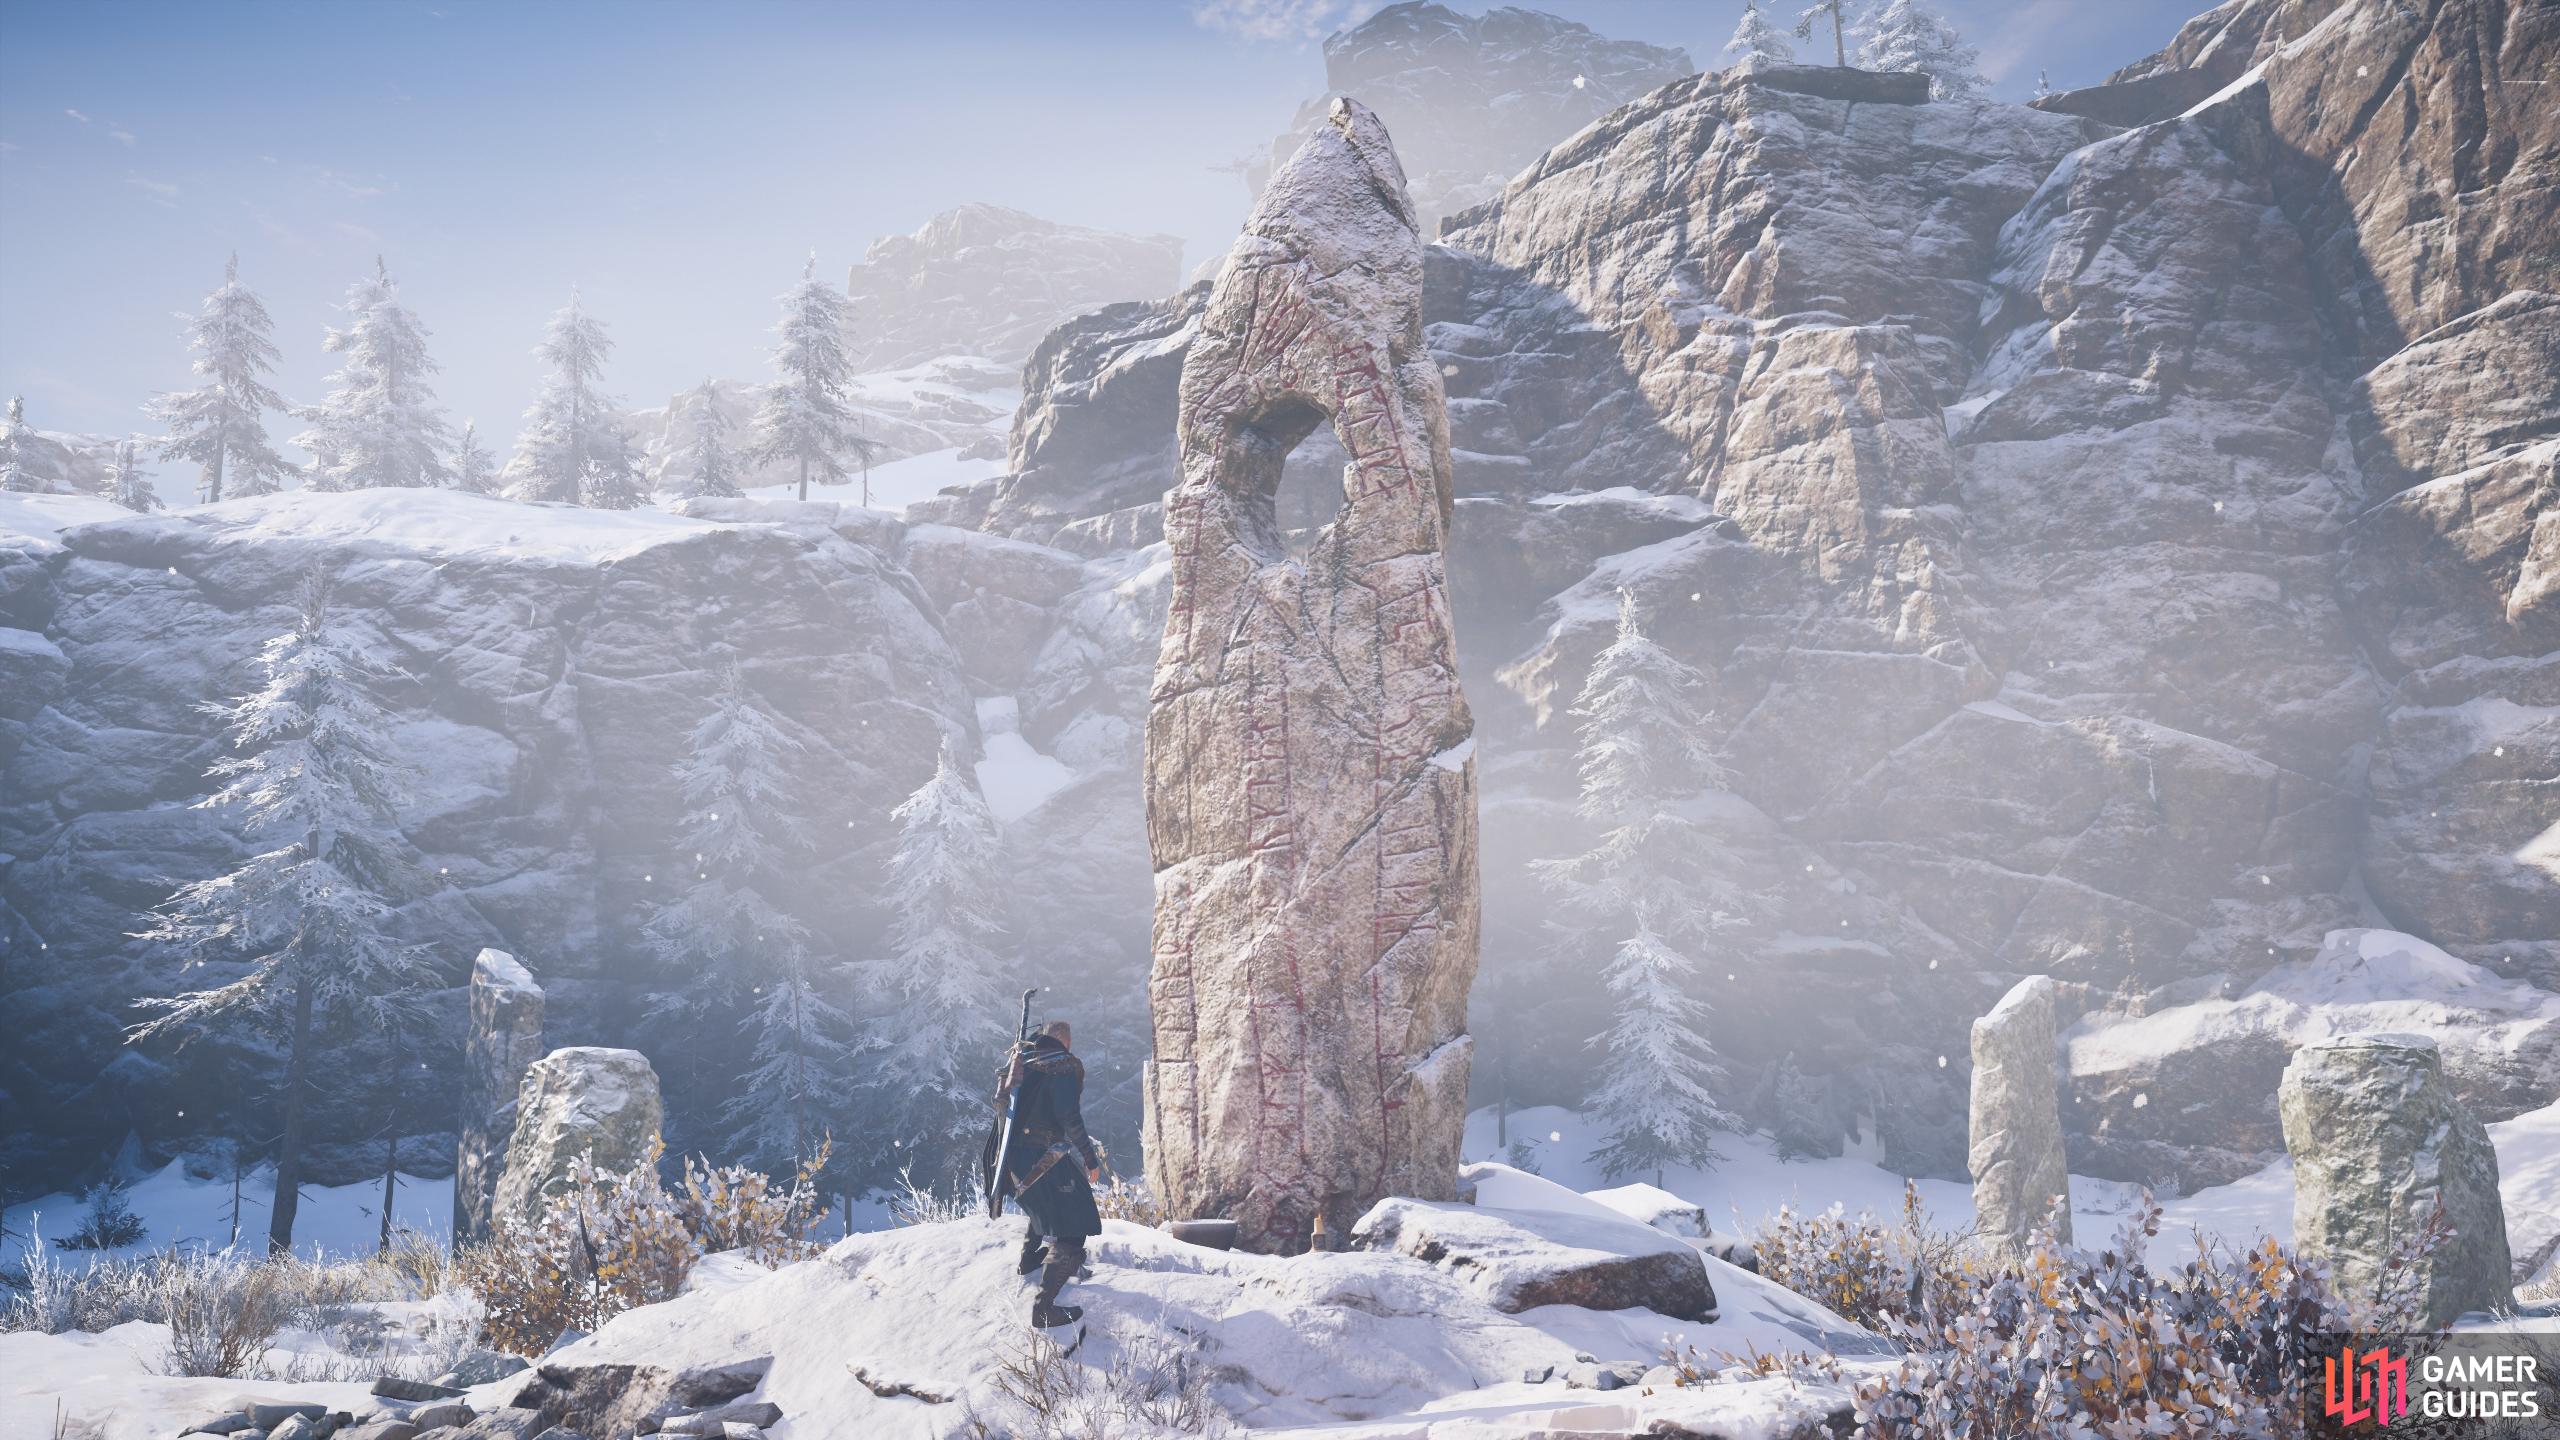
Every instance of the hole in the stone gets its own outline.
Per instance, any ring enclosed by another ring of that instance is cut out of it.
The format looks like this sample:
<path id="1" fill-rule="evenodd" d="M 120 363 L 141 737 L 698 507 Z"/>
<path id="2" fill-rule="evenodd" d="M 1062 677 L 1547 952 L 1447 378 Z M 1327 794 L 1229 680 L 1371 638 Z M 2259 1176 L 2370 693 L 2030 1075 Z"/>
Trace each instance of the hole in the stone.
<path id="1" fill-rule="evenodd" d="M 1343 470 L 1348 458 L 1328 423 L 1318 425 L 1289 453 L 1284 464 L 1275 501 L 1275 523 L 1292 556 L 1305 560 L 1318 532 L 1338 516 L 1344 508 Z"/>
<path id="2" fill-rule="evenodd" d="M 1348 459 L 1322 409 L 1304 399 L 1290 399 L 1238 426 L 1248 525 L 1270 551 L 1284 550 L 1299 560 L 1306 558 L 1316 533 L 1342 511 L 1342 469 Z"/>

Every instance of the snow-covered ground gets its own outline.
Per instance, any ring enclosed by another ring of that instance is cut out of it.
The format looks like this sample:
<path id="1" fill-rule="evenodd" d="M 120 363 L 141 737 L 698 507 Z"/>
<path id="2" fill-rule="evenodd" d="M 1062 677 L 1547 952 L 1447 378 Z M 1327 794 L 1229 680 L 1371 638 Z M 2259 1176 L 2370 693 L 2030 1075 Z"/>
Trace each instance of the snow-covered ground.
<path id="1" fill-rule="evenodd" d="M 1074 782 L 1077 772 L 1056 758 L 1037 751 L 1019 732 L 1018 702 L 1010 696 L 978 700 L 976 709 L 985 755 L 975 766 L 975 778 L 997 822 L 1007 825 L 1031 812 L 1047 799 Z"/>
<path id="2" fill-rule="evenodd" d="M 1885 1219 L 1899 1218 L 1905 1177 L 1880 1165 L 1872 1151 L 1852 1144 L 1842 1157 L 1781 1161 L 1769 1136 L 1756 1134 L 1722 1137 L 1723 1159 L 1710 1169 L 1670 1166 L 1662 1177 L 1663 1188 L 1700 1208 L 1718 1229 L 1748 1234 L 1783 1204 L 1803 1213 L 1839 1206 L 1851 1215 L 1865 1210 Z M 2560 1241 L 2560 1101 L 2487 1128 L 2499 1158 L 2511 1249 L 2519 1262 Z M 2190 1233 L 2240 1249 L 2264 1235 L 2291 1244 L 2294 1191 L 2290 1161 L 2280 1159 L 2250 1177 L 2180 1197 L 2159 1197 L 2164 1211 L 2159 1254 L 2173 1254 Z M 1624 1182 L 1608 1178 L 1587 1158 L 1600 1139 L 1594 1126 L 1573 1110 L 1538 1107 L 1509 1112 L 1504 1130 L 1511 1142 L 1523 1142 L 1539 1173 L 1579 1192 Z M 2138 1201 L 2139 1186 L 2074 1174 L 2072 1181 L 2074 1238 L 2082 1245 L 2103 1243 Z M 1913 1182 L 1932 1221 L 1943 1230 L 1967 1231 L 1975 1220 L 1969 1184 L 1921 1178 Z M 1496 1142 L 1496 1113 L 1482 1109 L 1469 1117 L 1463 1154 L 1470 1159 L 1506 1159 L 1510 1146 Z M 1651 1174 L 1623 1178 L 1651 1182 Z"/>
<path id="3" fill-rule="evenodd" d="M 961 448 L 949 448 L 872 466 L 868 478 L 870 508 L 901 515 L 909 504 L 932 497 L 947 486 L 970 483 L 1003 473 L 1002 460 L 963 460 Z M 863 504 L 864 484 L 858 473 L 855 478 L 836 485 L 813 485 L 808 493 L 812 501 L 826 500 L 853 507 Z M 761 499 L 797 497 L 797 485 L 777 485 L 749 489 L 748 495 Z"/>
<path id="4" fill-rule="evenodd" d="M 174 1161 L 134 1181 L 127 1196 L 130 1209 L 144 1221 L 144 1235 L 132 1245 L 103 1254 L 126 1255 L 176 1247 L 221 1249 L 230 1242 L 233 1189 L 229 1178 L 190 1178 L 182 1162 Z M 379 1178 L 345 1186 L 304 1186 L 295 1228 L 296 1251 L 312 1258 L 371 1254 L 379 1241 L 382 1188 Z M 6 1209 L 7 1243 L 0 1251 L 0 1265 L 19 1267 L 30 1232 L 39 1228 L 50 1242 L 75 1230 L 88 1207 L 79 1196 L 57 1192 Z M 402 1176 L 393 1196 L 393 1224 L 443 1242 L 450 1232 L 453 1181 Z M 244 1245 L 264 1249 L 273 1179 L 271 1167 L 261 1166 L 242 1177 L 240 1229 Z M 59 1264 L 77 1265 L 102 1253 L 54 1250 Z"/>

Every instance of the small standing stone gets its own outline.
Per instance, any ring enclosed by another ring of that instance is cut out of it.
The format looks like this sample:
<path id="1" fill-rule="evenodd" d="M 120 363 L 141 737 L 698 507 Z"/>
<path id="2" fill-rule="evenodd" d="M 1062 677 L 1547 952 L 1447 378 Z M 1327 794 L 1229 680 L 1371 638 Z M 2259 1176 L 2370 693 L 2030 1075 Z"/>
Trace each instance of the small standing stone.
<path id="1" fill-rule="evenodd" d="M 479 1238 L 487 1233 L 493 1194 L 514 1126 L 518 1093 L 524 1075 L 542 1053 L 545 996 L 527 969 L 509 953 L 484 948 L 475 959 L 469 989 L 469 1027 L 461 1086 L 454 1196 L 453 1234 L 457 1243 Z"/>
<path id="2" fill-rule="evenodd" d="M 1999 1258 L 2013 1260 L 2023 1255 L 2030 1234 L 2051 1220 L 2059 1242 L 2071 1241 L 2067 1170 L 2059 1112 L 2056 1057 L 2055 982 L 2047 976 L 2032 976 L 2015 985 L 1991 1011 L 1972 1023 L 1969 1169 L 1973 1179 L 1977 1236 Z"/>
<path id="3" fill-rule="evenodd" d="M 2277 1096 L 2284 1137 L 2295 1171 L 2295 1238 L 2301 1252 L 2327 1260 L 2337 1289 L 2350 1305 L 2369 1305 L 2388 1286 L 2421 1295 L 2416 1321 L 2429 1329 L 2444 1326 L 2464 1312 L 2512 1304 L 2511 1262 L 2495 1152 L 2483 1127 L 2455 1098 L 2443 1074 L 2438 1046 L 2426 1036 L 2385 1033 L 2337 1037 L 2304 1046 L 2288 1064 Z M 2411 1273 L 2391 1278 L 2386 1267 L 2403 1241 L 2425 1223 L 2439 1204 L 2452 1236 Z"/>
<path id="4" fill-rule="evenodd" d="M 647 1058 L 636 1050 L 599 1047 L 572 1047 L 554 1051 L 529 1068 L 520 1088 L 515 1125 L 493 1200 L 493 1217 L 534 1215 L 549 1196 L 564 1188 L 572 1166 L 580 1155 L 590 1156 L 598 1172 L 621 1173 L 645 1162 L 659 1139 L 662 1114 L 658 1080 Z"/>

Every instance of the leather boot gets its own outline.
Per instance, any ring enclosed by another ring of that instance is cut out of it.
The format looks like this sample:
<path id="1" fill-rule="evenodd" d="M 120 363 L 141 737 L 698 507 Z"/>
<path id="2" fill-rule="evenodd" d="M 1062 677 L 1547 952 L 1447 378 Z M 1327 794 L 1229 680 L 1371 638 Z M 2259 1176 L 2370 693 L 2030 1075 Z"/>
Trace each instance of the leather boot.
<path id="1" fill-rule="evenodd" d="M 1081 1318 L 1082 1308 L 1057 1304 L 1059 1294 L 1081 1268 L 1084 1257 L 1082 1244 L 1062 1239 L 1052 1239 L 1050 1244 L 1040 1286 L 1032 1311 L 1032 1325 L 1041 1328 L 1050 1328 L 1071 1323 Z"/>
<path id="2" fill-rule="evenodd" d="M 1035 1225 L 1026 1235 L 1018 1256 L 1017 1273 L 1025 1278 L 1041 1270 L 1044 1262 L 1044 1240 Z"/>

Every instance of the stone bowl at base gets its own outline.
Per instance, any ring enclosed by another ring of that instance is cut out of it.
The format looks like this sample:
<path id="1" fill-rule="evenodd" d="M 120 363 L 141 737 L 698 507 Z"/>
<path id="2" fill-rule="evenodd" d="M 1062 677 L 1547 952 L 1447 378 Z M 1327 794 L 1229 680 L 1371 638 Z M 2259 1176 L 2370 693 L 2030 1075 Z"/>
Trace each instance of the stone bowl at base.
<path id="1" fill-rule="evenodd" d="M 1218 1250 L 1234 1249 L 1239 1233 L 1239 1223 L 1230 1219 L 1194 1219 L 1165 1222 L 1164 1227 L 1173 1238 L 1182 1242 Z"/>

